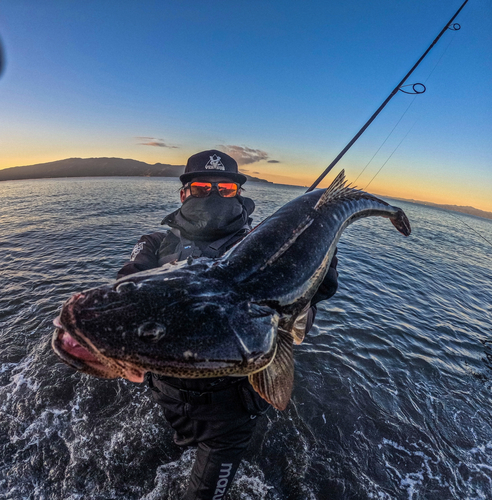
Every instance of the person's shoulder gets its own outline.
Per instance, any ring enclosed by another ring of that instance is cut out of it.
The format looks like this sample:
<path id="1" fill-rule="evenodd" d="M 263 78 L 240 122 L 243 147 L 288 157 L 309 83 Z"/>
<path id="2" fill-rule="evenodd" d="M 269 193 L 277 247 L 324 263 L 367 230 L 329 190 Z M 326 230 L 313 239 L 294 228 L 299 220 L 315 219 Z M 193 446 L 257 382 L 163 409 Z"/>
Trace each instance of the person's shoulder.
<path id="1" fill-rule="evenodd" d="M 142 252 L 146 253 L 149 252 L 155 252 L 160 246 L 170 231 L 158 231 L 148 234 L 142 235 L 138 241 L 135 245 L 132 253 L 131 260 L 134 260 L 135 257 Z"/>
<path id="2" fill-rule="evenodd" d="M 164 230 L 162 231 L 157 231 L 152 233 L 146 234 L 141 236 L 139 241 L 144 241 L 161 242 L 169 235 L 170 231 L 168 230 Z"/>

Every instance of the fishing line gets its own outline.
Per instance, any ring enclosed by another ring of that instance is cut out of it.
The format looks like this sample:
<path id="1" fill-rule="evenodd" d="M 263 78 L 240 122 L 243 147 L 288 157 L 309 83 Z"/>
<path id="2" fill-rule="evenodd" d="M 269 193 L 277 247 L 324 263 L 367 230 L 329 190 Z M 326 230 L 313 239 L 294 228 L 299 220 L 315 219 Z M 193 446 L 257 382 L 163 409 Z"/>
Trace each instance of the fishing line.
<path id="1" fill-rule="evenodd" d="M 414 102 L 417 96 L 415 96 L 400 118 L 381 145 L 354 181 L 355 182 L 362 174 L 392 134 Z M 362 189 L 366 190 L 390 159 L 411 131 L 417 122 L 417 119 L 412 126 L 389 156 L 366 186 Z M 492 242 L 486 238 L 478 231 L 468 224 L 462 219 L 454 214 L 449 210 L 448 213 L 463 224 L 485 241 L 488 245 L 492 247 Z M 427 77 L 423 83 L 427 83 L 438 66 L 449 48 L 455 37 L 451 37 L 444 50 Z M 458 31 L 461 27 L 456 24 L 448 28 L 452 31 Z"/>
<path id="2" fill-rule="evenodd" d="M 386 138 L 374 154 L 366 165 L 353 182 L 355 183 L 357 180 L 363 173 L 386 142 L 393 133 L 396 128 L 402 120 L 405 115 L 413 104 L 418 94 L 422 93 L 424 92 L 417 92 L 412 100 L 395 125 Z M 444 50 L 429 74 L 424 81 L 424 83 L 427 83 L 444 56 L 450 45 L 453 41 L 455 37 L 451 37 L 450 41 L 449 41 Z M 379 174 L 382 169 L 404 140 L 408 135 L 411 129 L 415 126 L 416 122 L 415 122 L 407 133 L 380 168 L 364 189 L 364 190 L 371 184 L 375 177 Z M 448 28 L 453 31 L 457 31 L 461 28 L 456 27 L 454 28 Z"/>
<path id="3" fill-rule="evenodd" d="M 449 47 L 456 37 L 452 36 L 449 41 L 440 57 L 431 71 L 427 77 L 424 81 L 426 83 L 430 78 L 437 67 L 446 53 Z M 458 31 L 459 28 L 455 28 L 451 30 L 454 31 Z"/>
<path id="4" fill-rule="evenodd" d="M 418 120 L 419 119 L 417 119 L 397 145 L 386 160 L 379 169 L 373 177 L 369 182 L 363 189 L 364 190 L 368 189 L 367 188 L 381 171 L 399 147 L 409 134 L 410 132 L 414 127 Z"/>
<path id="5" fill-rule="evenodd" d="M 410 103 L 390 132 L 388 135 L 368 162 L 353 182 L 354 184 L 358 179 L 361 175 L 362 175 L 374 158 L 378 153 L 387 141 L 399 124 L 405 115 L 412 105 L 416 98 L 416 96 L 415 96 Z"/>
<path id="6" fill-rule="evenodd" d="M 487 239 L 479 232 L 465 222 L 459 217 L 450 211 L 448 211 L 450 215 L 451 215 L 454 217 L 470 229 L 474 232 L 481 238 L 485 241 L 492 247 L 492 242 L 491 242 Z"/>
<path id="7" fill-rule="evenodd" d="M 332 162 L 321 174 L 312 185 L 308 188 L 306 192 L 312 191 L 331 170 L 352 146 L 364 132 L 394 96 L 400 91 L 407 93 L 403 88 L 406 81 L 443 35 L 448 29 L 457 30 L 459 26 L 458 24 L 452 24 L 454 20 L 469 1 L 465 0 L 463 3 L 453 16 L 445 25 L 440 32 L 427 49 L 409 71 L 397 85 L 373 114 L 356 134 L 342 150 Z M 409 93 L 422 93 L 426 89 L 422 84 L 412 84 L 413 92 Z M 425 88 L 423 91 L 419 91 L 417 87 L 420 85 Z"/>

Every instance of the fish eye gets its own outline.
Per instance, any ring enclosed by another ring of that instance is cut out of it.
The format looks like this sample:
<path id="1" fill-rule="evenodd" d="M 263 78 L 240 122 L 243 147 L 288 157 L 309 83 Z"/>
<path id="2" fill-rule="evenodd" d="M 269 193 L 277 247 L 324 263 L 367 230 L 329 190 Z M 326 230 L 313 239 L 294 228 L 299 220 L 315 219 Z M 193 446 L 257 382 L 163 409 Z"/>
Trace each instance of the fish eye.
<path id="1" fill-rule="evenodd" d="M 166 333 L 166 329 L 165 325 L 160 324 L 156 322 L 146 322 L 141 325 L 138 329 L 138 335 L 140 339 L 146 342 L 150 342 L 155 343 L 162 339 Z"/>

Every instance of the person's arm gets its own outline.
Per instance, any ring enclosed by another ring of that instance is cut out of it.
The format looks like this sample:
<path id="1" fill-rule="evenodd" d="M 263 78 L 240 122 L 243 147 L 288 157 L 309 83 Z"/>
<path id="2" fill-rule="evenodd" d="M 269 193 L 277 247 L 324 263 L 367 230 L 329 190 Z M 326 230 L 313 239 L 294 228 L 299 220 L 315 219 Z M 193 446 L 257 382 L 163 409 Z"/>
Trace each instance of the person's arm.
<path id="1" fill-rule="evenodd" d="M 117 274 L 117 279 L 142 271 L 152 269 L 158 267 L 158 254 L 160 246 L 167 233 L 157 232 L 149 235 L 142 236 L 134 248 L 129 261 L 124 264 Z"/>

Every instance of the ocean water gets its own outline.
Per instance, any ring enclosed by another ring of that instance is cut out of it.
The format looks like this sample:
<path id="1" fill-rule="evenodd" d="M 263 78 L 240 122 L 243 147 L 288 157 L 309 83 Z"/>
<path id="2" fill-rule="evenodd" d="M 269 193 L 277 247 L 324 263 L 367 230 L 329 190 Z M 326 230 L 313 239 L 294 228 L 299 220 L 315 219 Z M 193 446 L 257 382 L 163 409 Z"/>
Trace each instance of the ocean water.
<path id="1" fill-rule="evenodd" d="M 492 221 L 398 201 L 412 222 L 413 234 L 404 239 L 387 220 L 375 217 L 356 222 L 345 231 L 339 243 L 339 291 L 332 299 L 320 305 L 316 324 L 302 345 L 295 347 L 296 376 L 292 401 L 284 412 L 272 410 L 262 419 L 230 493 L 230 500 L 427 499 L 492 499 L 492 249 L 475 231 L 492 240 Z M 77 373 L 58 360 L 50 348 L 53 321 L 63 302 L 75 292 L 111 282 L 141 235 L 161 229 L 160 220 L 178 206 L 178 179 L 134 178 L 100 178 L 0 182 L 0 499 L 133 500 L 180 499 L 193 461 L 194 451 L 177 448 L 159 407 L 152 402 L 147 387 L 122 380 L 106 381 Z M 246 194 L 256 200 L 255 223 L 272 213 L 275 209 L 304 191 L 300 188 L 249 183 Z"/>

